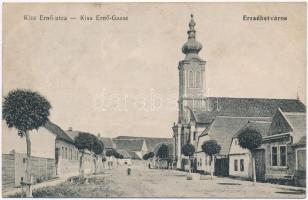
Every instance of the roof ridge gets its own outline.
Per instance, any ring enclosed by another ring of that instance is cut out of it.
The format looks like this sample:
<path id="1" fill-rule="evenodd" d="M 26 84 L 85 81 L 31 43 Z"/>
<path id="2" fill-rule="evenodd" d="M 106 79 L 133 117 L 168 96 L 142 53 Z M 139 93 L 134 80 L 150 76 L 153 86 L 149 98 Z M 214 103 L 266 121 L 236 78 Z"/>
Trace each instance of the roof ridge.
<path id="1" fill-rule="evenodd" d="M 233 99 L 252 99 L 267 100 L 292 100 L 302 102 L 298 99 L 294 98 L 295 99 L 289 98 L 274 98 L 258 97 L 228 97 L 224 96 L 220 97 L 216 97 L 212 96 L 213 97 L 205 97 L 208 98 L 218 98 Z"/>

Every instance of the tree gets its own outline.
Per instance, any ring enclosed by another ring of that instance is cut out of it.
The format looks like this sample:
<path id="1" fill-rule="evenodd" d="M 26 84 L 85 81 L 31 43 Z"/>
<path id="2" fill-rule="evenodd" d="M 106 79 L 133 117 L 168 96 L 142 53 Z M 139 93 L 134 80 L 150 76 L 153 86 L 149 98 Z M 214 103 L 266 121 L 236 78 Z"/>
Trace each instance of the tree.
<path id="1" fill-rule="evenodd" d="M 192 157 L 195 152 L 195 149 L 193 145 L 191 144 L 186 144 L 183 146 L 182 147 L 181 151 L 184 155 L 185 156 L 189 157 L 189 174 L 191 171 L 191 155 Z"/>
<path id="2" fill-rule="evenodd" d="M 114 150 L 114 157 L 118 159 L 122 159 L 125 157 L 123 155 L 118 152 Z"/>
<path id="3" fill-rule="evenodd" d="M 113 149 L 108 150 L 106 151 L 106 155 L 108 158 L 108 163 L 107 161 L 108 168 L 112 167 L 113 163 L 110 161 L 111 157 L 115 155 L 115 150 Z"/>
<path id="4" fill-rule="evenodd" d="M 80 132 L 78 136 L 75 139 L 75 146 L 78 148 L 81 153 L 79 172 L 79 175 L 82 177 L 84 177 L 84 154 L 86 150 L 87 150 L 91 151 L 93 147 L 92 147 L 94 143 L 94 138 L 92 134 L 84 132 Z"/>
<path id="5" fill-rule="evenodd" d="M 210 156 L 210 169 L 211 179 L 213 179 L 213 169 L 212 169 L 213 167 L 212 162 L 213 164 L 212 160 L 213 162 L 213 156 L 219 153 L 221 149 L 221 147 L 217 142 L 216 140 L 208 140 L 203 143 L 201 147 L 203 152 L 208 155 Z"/>
<path id="6" fill-rule="evenodd" d="M 102 154 L 104 149 L 104 145 L 102 141 L 100 140 L 95 136 L 94 137 L 93 149 L 94 155 L 94 173 L 98 172 L 97 171 L 97 162 L 98 156 Z"/>
<path id="7" fill-rule="evenodd" d="M 161 160 L 166 160 L 169 156 L 169 150 L 167 145 L 163 144 L 162 144 L 158 150 L 156 154 L 157 155 L 155 156 L 159 158 L 159 164 Z"/>
<path id="8" fill-rule="evenodd" d="M 149 152 L 145 154 L 144 153 L 143 160 L 147 160 L 153 158 L 154 157 L 154 153 L 153 152 Z"/>
<path id="9" fill-rule="evenodd" d="M 250 122 L 248 122 L 248 124 L 241 129 L 238 134 L 238 136 L 239 144 L 242 148 L 247 149 L 250 151 L 252 163 L 252 169 L 253 185 L 255 185 L 256 179 L 255 162 L 255 158 L 254 154 L 256 149 L 260 147 L 262 143 L 262 136 L 259 129 L 256 126 L 256 125 Z"/>
<path id="10" fill-rule="evenodd" d="M 26 197 L 32 197 L 31 178 L 31 144 L 29 132 L 34 129 L 38 130 L 42 126 L 47 122 L 50 114 L 49 110 L 51 109 L 51 106 L 47 99 L 36 92 L 30 90 L 20 89 L 10 91 L 4 99 L 2 111 L 2 116 L 9 128 L 16 128 L 18 131 L 18 135 L 21 137 L 25 136 L 26 138 L 27 151 L 26 170 L 26 181 L 28 182 L 27 187 L 26 193 Z"/>

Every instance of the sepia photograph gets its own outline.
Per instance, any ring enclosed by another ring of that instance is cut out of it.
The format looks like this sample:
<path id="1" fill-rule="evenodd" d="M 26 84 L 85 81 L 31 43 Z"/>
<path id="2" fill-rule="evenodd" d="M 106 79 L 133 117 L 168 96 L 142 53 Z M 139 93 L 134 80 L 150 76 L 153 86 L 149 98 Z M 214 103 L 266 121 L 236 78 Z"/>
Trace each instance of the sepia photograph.
<path id="1" fill-rule="evenodd" d="M 147 3 L 143 2 L 43 3 L 6 3 L 2 5 L 2 125 L 1 137 L 2 163 L 2 198 L 177 198 L 302 199 L 306 197 L 306 128 L 307 2 L 157 2 Z"/>

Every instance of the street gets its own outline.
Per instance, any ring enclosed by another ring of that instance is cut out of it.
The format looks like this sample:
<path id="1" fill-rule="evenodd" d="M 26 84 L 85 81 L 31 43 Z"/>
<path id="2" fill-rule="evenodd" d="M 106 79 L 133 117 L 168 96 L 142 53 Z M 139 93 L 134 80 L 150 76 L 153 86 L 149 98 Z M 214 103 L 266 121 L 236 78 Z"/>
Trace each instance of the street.
<path id="1" fill-rule="evenodd" d="M 127 167 L 123 167 L 107 170 L 102 174 L 93 176 L 89 179 L 89 183 L 85 184 L 73 183 L 67 182 L 54 187 L 44 188 L 34 191 L 34 197 L 181 197 L 234 198 L 305 198 L 305 189 L 296 187 L 287 186 L 265 183 L 258 183 L 254 187 L 250 181 L 235 180 L 228 178 L 215 177 L 211 181 L 209 176 L 205 176 L 203 181 L 199 179 L 191 180 L 186 180 L 186 172 L 177 171 L 152 169 L 147 169 L 143 166 L 131 166 L 132 172 L 130 176 L 127 175 Z"/>

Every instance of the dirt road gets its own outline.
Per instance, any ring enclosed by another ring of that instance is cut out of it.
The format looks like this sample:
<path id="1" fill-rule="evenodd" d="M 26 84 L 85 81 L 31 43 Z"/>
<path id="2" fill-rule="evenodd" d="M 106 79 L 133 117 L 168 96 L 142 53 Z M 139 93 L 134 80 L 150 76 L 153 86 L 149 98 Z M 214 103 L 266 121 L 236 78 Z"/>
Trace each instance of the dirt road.
<path id="1" fill-rule="evenodd" d="M 108 171 L 105 175 L 107 181 L 109 178 L 113 181 L 114 187 L 118 187 L 118 191 L 121 191 L 121 197 L 209 197 L 248 198 L 254 197 L 265 198 L 305 198 L 305 190 L 300 188 L 263 183 L 258 183 L 254 187 L 251 182 L 247 181 L 236 180 L 228 178 L 214 178 L 214 180 L 210 180 L 210 177 L 205 177 L 206 180 L 186 180 L 186 173 L 184 172 L 167 170 L 150 170 L 138 165 L 137 167 L 132 167 L 132 173 L 129 177 L 126 173 L 126 168 L 120 168 Z"/>

